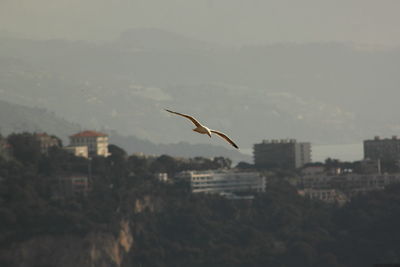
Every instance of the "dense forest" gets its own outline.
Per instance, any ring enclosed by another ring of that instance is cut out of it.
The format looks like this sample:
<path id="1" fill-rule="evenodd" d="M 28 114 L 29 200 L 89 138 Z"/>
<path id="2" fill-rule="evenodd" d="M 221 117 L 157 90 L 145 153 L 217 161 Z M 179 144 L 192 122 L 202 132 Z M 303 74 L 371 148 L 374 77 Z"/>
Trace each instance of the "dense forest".
<path id="1" fill-rule="evenodd" d="M 166 155 L 151 158 L 127 155 L 122 148 L 110 144 L 111 157 L 87 159 L 76 157 L 57 147 L 51 148 L 48 153 L 42 154 L 37 140 L 29 133 L 19 133 L 2 138 L 10 145 L 10 157 L 0 154 L 0 266 L 14 266 L 12 260 L 4 252 L 15 244 L 39 235 L 73 235 L 84 236 L 91 231 L 116 232 L 117 222 L 122 218 L 129 219 L 131 224 L 142 225 L 141 229 L 135 232 L 135 248 L 129 253 L 127 261 L 143 267 L 184 266 L 235 266 L 320 267 L 346 267 L 371 266 L 375 263 L 400 263 L 400 185 L 393 185 L 383 190 L 357 196 L 344 206 L 338 206 L 304 198 L 280 175 L 269 178 L 266 193 L 260 193 L 252 200 L 231 200 L 215 195 L 191 194 L 188 185 L 183 181 L 172 183 L 162 183 L 155 178 L 154 173 L 165 172 L 172 175 L 180 170 L 229 168 L 231 164 L 228 159 L 216 158 L 177 159 Z M 55 176 L 78 173 L 86 174 L 90 171 L 91 179 L 91 191 L 86 195 L 71 197 L 55 197 L 52 186 Z M 148 195 L 158 207 L 137 213 L 132 207 L 135 200 Z"/>

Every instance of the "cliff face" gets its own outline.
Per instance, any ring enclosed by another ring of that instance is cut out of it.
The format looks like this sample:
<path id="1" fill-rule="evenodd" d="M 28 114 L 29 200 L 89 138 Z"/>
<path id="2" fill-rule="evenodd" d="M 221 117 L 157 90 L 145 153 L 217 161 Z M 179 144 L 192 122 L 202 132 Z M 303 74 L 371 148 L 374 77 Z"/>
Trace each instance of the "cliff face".
<path id="1" fill-rule="evenodd" d="M 7 250 L 1 253 L 7 257 L 6 261 L 12 266 L 25 267 L 39 266 L 46 267 L 120 267 L 124 266 L 124 256 L 131 251 L 134 240 L 128 221 L 124 220 L 120 222 L 120 231 L 117 237 L 110 233 L 89 233 L 84 237 L 70 235 L 68 236 L 39 236 L 23 242 L 14 244 Z"/>

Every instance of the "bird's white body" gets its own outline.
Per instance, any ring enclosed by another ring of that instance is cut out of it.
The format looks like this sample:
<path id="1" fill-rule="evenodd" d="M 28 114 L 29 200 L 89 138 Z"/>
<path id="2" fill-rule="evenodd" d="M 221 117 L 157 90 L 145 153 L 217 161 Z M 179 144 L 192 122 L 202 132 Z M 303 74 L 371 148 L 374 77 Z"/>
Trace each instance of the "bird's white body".
<path id="1" fill-rule="evenodd" d="M 211 139 L 211 130 L 209 128 L 202 125 L 201 125 L 197 127 L 192 130 L 201 134 L 207 134 Z"/>
<path id="2" fill-rule="evenodd" d="M 234 147 L 238 149 L 238 147 L 228 136 L 221 132 L 214 130 L 210 129 L 199 122 L 193 117 L 192 116 L 180 113 L 166 109 L 164 109 L 168 112 L 184 117 L 192 121 L 192 123 L 197 127 L 192 130 L 201 134 L 207 134 L 211 139 L 211 133 L 212 133 L 216 134 L 224 139 L 228 142 Z"/>

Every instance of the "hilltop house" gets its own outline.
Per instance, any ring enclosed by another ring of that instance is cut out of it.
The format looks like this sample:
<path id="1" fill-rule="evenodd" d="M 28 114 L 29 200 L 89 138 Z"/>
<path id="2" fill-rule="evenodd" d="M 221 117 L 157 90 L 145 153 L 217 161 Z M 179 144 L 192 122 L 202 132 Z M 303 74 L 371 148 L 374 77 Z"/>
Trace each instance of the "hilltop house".
<path id="1" fill-rule="evenodd" d="M 38 141 L 40 145 L 40 147 L 41 153 L 46 154 L 48 153 L 49 148 L 54 147 L 58 147 L 62 144 L 60 144 L 60 140 L 57 137 L 51 136 L 46 133 L 36 133 L 35 136 Z"/>
<path id="2" fill-rule="evenodd" d="M 70 145 L 66 149 L 73 152 L 75 155 L 80 156 L 86 157 L 93 156 L 101 156 L 106 157 L 109 155 L 108 148 L 108 135 L 100 132 L 94 131 L 83 131 L 70 136 Z"/>

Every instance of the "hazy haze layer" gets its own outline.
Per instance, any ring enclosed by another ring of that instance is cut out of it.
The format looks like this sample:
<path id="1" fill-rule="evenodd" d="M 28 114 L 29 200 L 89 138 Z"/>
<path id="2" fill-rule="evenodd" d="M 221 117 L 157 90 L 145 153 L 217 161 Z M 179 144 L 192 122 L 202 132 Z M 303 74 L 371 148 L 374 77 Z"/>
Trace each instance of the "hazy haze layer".
<path id="1" fill-rule="evenodd" d="M 192 143 L 207 142 L 220 144 L 218 139 L 207 140 L 181 128 L 192 126 L 185 121 L 169 118 L 162 109 L 166 107 L 195 115 L 212 127 L 226 131 L 245 149 L 265 138 L 291 138 L 323 144 L 352 143 L 360 144 L 362 140 L 378 134 L 384 136 L 399 135 L 400 127 L 398 103 L 400 79 L 400 1 L 393 0 L 305 1 L 223 0 L 189 1 L 185 0 L 84 0 L 0 0 L 0 99 L 14 103 L 47 109 L 68 120 L 96 129 L 114 129 L 124 134 L 132 135 L 162 143 L 185 141 Z M 94 41 L 98 42 L 74 42 L 77 40 Z M 160 129 L 167 129 L 167 135 Z"/>
<path id="2" fill-rule="evenodd" d="M 46 39 L 51 38 L 95 40 L 106 40 L 115 38 L 122 32 L 131 28 L 160 28 L 184 34 L 201 40 L 232 45 L 284 42 L 349 42 L 369 44 L 400 45 L 400 17 L 397 13 L 400 9 L 400 1 L 392 0 L 371 0 L 331 1 L 309 0 L 298 1 L 278 0 L 271 1 L 259 0 L 213 0 L 201 1 L 171 0 L 167 1 L 161 0 L 87 0 L 83 1 L 75 0 L 0 0 L 0 30 L 17 33 L 23 36 Z"/>

